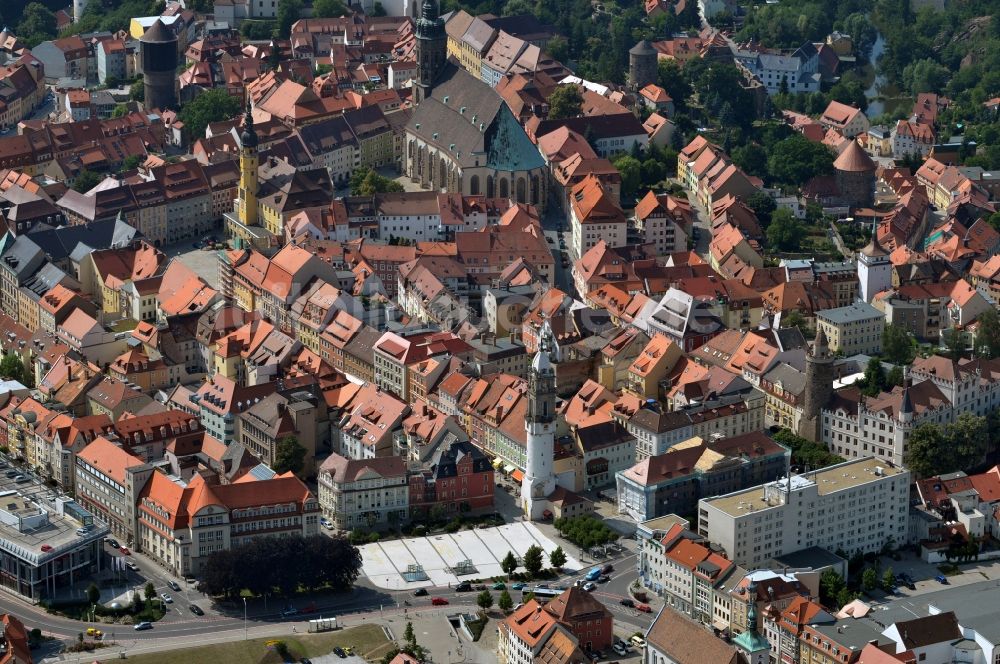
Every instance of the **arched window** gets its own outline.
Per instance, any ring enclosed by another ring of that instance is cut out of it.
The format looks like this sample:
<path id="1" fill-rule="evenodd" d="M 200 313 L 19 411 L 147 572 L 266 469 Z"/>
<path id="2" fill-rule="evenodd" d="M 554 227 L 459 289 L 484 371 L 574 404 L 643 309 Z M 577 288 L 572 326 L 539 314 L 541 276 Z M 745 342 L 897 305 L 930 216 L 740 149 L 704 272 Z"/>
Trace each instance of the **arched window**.
<path id="1" fill-rule="evenodd" d="M 527 203 L 526 190 L 526 179 L 522 176 L 518 177 L 516 185 L 516 201 L 520 203 Z"/>
<path id="2" fill-rule="evenodd" d="M 495 198 L 495 192 L 494 179 L 492 175 L 487 175 L 486 186 L 487 187 L 486 196 L 489 198 Z"/>
<path id="3" fill-rule="evenodd" d="M 472 175 L 470 182 L 470 195 L 478 195 L 480 192 L 480 184 L 478 175 Z"/>
<path id="4" fill-rule="evenodd" d="M 509 183 L 507 178 L 500 178 L 499 187 L 499 198 L 509 198 Z"/>

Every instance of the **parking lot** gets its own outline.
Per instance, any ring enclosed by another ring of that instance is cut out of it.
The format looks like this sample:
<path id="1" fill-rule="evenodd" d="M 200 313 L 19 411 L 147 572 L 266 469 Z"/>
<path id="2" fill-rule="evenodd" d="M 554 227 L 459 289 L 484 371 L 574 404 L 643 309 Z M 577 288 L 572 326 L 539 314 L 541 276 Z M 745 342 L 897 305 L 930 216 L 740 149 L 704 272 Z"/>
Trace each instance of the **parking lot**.
<path id="1" fill-rule="evenodd" d="M 172 246 L 166 250 L 167 256 L 175 257 L 201 277 L 213 288 L 218 289 L 219 285 L 218 251 L 204 249 L 201 245 L 201 241 L 198 241 L 199 246 L 194 248 L 193 243 L 184 243 Z M 215 237 L 220 237 L 217 233 Z"/>

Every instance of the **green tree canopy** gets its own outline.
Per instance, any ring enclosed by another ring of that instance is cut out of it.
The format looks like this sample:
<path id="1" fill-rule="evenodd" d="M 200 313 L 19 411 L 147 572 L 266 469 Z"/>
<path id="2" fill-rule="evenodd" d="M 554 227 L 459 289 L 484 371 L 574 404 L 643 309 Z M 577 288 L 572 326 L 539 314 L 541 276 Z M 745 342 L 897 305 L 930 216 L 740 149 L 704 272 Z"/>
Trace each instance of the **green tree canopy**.
<path id="1" fill-rule="evenodd" d="M 512 609 L 513 605 L 513 601 L 508 591 L 505 588 L 500 594 L 498 601 L 498 606 L 504 613 L 508 612 Z"/>
<path id="2" fill-rule="evenodd" d="M 905 328 L 890 322 L 885 326 L 882 336 L 882 355 L 885 360 L 893 364 L 906 365 L 913 361 L 916 354 L 916 343 Z"/>
<path id="3" fill-rule="evenodd" d="M 762 225 L 767 226 L 770 222 L 772 214 L 776 210 L 777 205 L 773 197 L 767 193 L 762 191 L 757 191 L 746 199 L 746 204 L 754 211 Z"/>
<path id="4" fill-rule="evenodd" d="M 859 382 L 858 386 L 863 394 L 870 397 L 875 397 L 888 387 L 885 372 L 878 357 L 873 357 L 868 363 L 865 370 L 863 378 Z"/>
<path id="5" fill-rule="evenodd" d="M 349 14 L 348 10 L 341 0 L 313 0 L 312 6 L 313 8 L 313 17 L 318 18 L 328 18 L 345 16 Z"/>
<path id="6" fill-rule="evenodd" d="M 17 25 L 16 34 L 30 47 L 34 47 L 40 42 L 52 39 L 56 36 L 56 16 L 44 5 L 37 2 L 31 2 L 24 8 L 20 21 Z"/>
<path id="7" fill-rule="evenodd" d="M 1000 357 L 1000 316 L 995 308 L 989 308 L 978 316 L 978 328 L 975 340 L 975 353 L 977 357 L 989 359 Z"/>
<path id="8" fill-rule="evenodd" d="M 27 387 L 32 387 L 34 381 L 22 358 L 17 353 L 5 353 L 0 361 L 0 375 L 19 382 Z"/>
<path id="9" fill-rule="evenodd" d="M 891 567 L 888 567 L 883 574 L 881 583 L 882 587 L 886 592 L 890 592 L 896 584 L 896 578 L 894 573 Z"/>
<path id="10" fill-rule="evenodd" d="M 89 604 L 95 604 L 99 601 L 100 597 L 100 590 L 95 583 L 91 583 L 87 589 L 87 596 Z"/>
<path id="11" fill-rule="evenodd" d="M 657 64 L 657 84 L 664 89 L 673 100 L 675 109 L 681 110 L 687 108 L 687 102 L 693 91 L 690 83 L 680 65 L 675 60 L 660 59 Z"/>
<path id="12" fill-rule="evenodd" d="M 95 172 L 84 169 L 77 176 L 74 181 L 72 188 L 77 192 L 84 193 L 96 186 L 101 182 L 102 176 Z"/>
<path id="13" fill-rule="evenodd" d="M 501 562 L 501 568 L 504 573 L 509 576 L 514 573 L 514 572 L 518 566 L 517 560 L 512 551 L 508 551 L 508 552 Z"/>
<path id="14" fill-rule="evenodd" d="M 482 590 L 477 597 L 477 604 L 482 610 L 487 611 L 494 605 L 494 599 L 489 590 Z"/>
<path id="15" fill-rule="evenodd" d="M 613 160 L 613 164 L 618 170 L 621 175 L 622 180 L 621 187 L 622 198 L 634 198 L 637 194 L 638 190 L 642 183 L 642 165 L 640 161 L 631 155 L 623 154 Z"/>
<path id="16" fill-rule="evenodd" d="M 543 551 L 538 545 L 531 545 L 525 552 L 523 556 L 523 563 L 527 572 L 535 577 L 543 568 Z"/>
<path id="17" fill-rule="evenodd" d="M 811 141 L 801 134 L 795 134 L 775 144 L 768 159 L 768 169 L 775 182 L 799 186 L 816 176 L 832 174 L 834 155 L 824 144 Z"/>
<path id="18" fill-rule="evenodd" d="M 549 107 L 549 113 L 548 117 L 551 119 L 562 119 L 580 116 L 583 102 L 583 97 L 579 87 L 574 84 L 565 84 L 557 87 L 550 95 L 548 99 Z"/>
<path id="19" fill-rule="evenodd" d="M 736 146 L 732 151 L 731 155 L 733 162 L 748 174 L 753 176 L 764 177 L 768 176 L 768 155 L 766 149 L 757 143 L 746 143 L 748 144 Z M 765 192 L 757 192 L 751 196 L 756 196 L 761 195 L 774 202 Z"/>
<path id="20" fill-rule="evenodd" d="M 879 579 L 877 571 L 872 567 L 867 567 L 862 574 L 862 589 L 866 592 L 870 592 L 877 588 Z"/>
<path id="21" fill-rule="evenodd" d="M 352 195 L 367 196 L 371 196 L 378 193 L 397 192 L 401 192 L 405 190 L 399 182 L 381 175 L 372 169 L 364 168 L 355 170 L 352 174 L 350 180 L 350 187 Z"/>
<path id="22" fill-rule="evenodd" d="M 820 578 L 820 598 L 823 605 L 828 606 L 832 606 L 836 603 L 839 593 L 847 586 L 842 576 L 834 568 L 827 568 L 822 574 Z"/>
<path id="23" fill-rule="evenodd" d="M 561 547 L 557 547 L 548 554 L 550 566 L 556 569 L 560 569 L 567 561 L 567 557 Z"/>
<path id="24" fill-rule="evenodd" d="M 928 58 L 924 58 L 908 64 L 903 70 L 903 85 L 914 95 L 924 92 L 943 92 L 951 75 L 947 68 Z"/>
<path id="25" fill-rule="evenodd" d="M 157 596 L 155 587 L 152 582 L 147 582 L 144 587 L 144 595 L 146 600 L 152 600 Z"/>
<path id="26" fill-rule="evenodd" d="M 806 233 L 804 226 L 797 220 L 787 208 L 776 209 L 772 216 L 771 221 L 766 231 L 769 248 L 773 251 L 794 251 L 799 249 L 802 240 Z"/>
<path id="27" fill-rule="evenodd" d="M 288 472 L 298 474 L 302 472 L 307 451 L 294 435 L 288 435 L 279 440 L 276 447 L 273 469 L 276 473 L 281 474 Z"/>
<path id="28" fill-rule="evenodd" d="M 193 138 L 203 137 L 208 124 L 237 117 L 243 110 L 241 100 L 230 95 L 223 89 L 213 89 L 204 92 L 183 106 L 179 115 Z"/>
<path id="29" fill-rule="evenodd" d="M 299 20 L 303 5 L 302 0 L 278 0 L 277 15 L 277 36 L 282 39 L 288 39 L 290 35 L 292 25 Z"/>

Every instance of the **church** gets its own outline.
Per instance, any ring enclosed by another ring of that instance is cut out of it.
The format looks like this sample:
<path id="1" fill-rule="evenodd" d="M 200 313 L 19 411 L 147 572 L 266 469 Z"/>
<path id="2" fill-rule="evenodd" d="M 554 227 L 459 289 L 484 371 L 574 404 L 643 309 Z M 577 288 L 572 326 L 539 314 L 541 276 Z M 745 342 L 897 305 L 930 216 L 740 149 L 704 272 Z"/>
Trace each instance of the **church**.
<path id="1" fill-rule="evenodd" d="M 411 181 L 428 189 L 504 198 L 544 208 L 547 196 L 547 172 L 542 157 L 501 97 L 490 86 L 447 59 L 447 37 L 434 0 L 424 0 L 416 28 L 416 45 L 417 75 L 413 90 L 414 111 L 405 129 L 404 171 Z"/>

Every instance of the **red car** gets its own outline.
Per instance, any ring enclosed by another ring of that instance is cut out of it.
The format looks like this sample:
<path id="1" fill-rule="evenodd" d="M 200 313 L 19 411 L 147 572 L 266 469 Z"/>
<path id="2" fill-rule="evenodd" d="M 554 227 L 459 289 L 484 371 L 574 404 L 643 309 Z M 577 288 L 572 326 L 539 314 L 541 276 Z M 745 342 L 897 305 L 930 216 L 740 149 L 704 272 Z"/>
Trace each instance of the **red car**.
<path id="1" fill-rule="evenodd" d="M 130 551 L 127 547 L 123 546 L 121 548 L 120 546 L 120 551 L 122 554 L 127 556 L 130 555 Z"/>
<path id="2" fill-rule="evenodd" d="M 434 597 L 431 601 L 432 605 L 448 605 L 449 603 L 447 599 L 440 597 Z"/>
<path id="3" fill-rule="evenodd" d="M 40 548 L 42 552 L 47 552 L 51 551 L 53 547 L 51 545 L 43 544 Z"/>
<path id="4" fill-rule="evenodd" d="M 652 611 L 651 607 L 647 604 L 637 604 L 635 608 L 639 611 L 641 612 L 648 613 L 652 612 Z"/>

